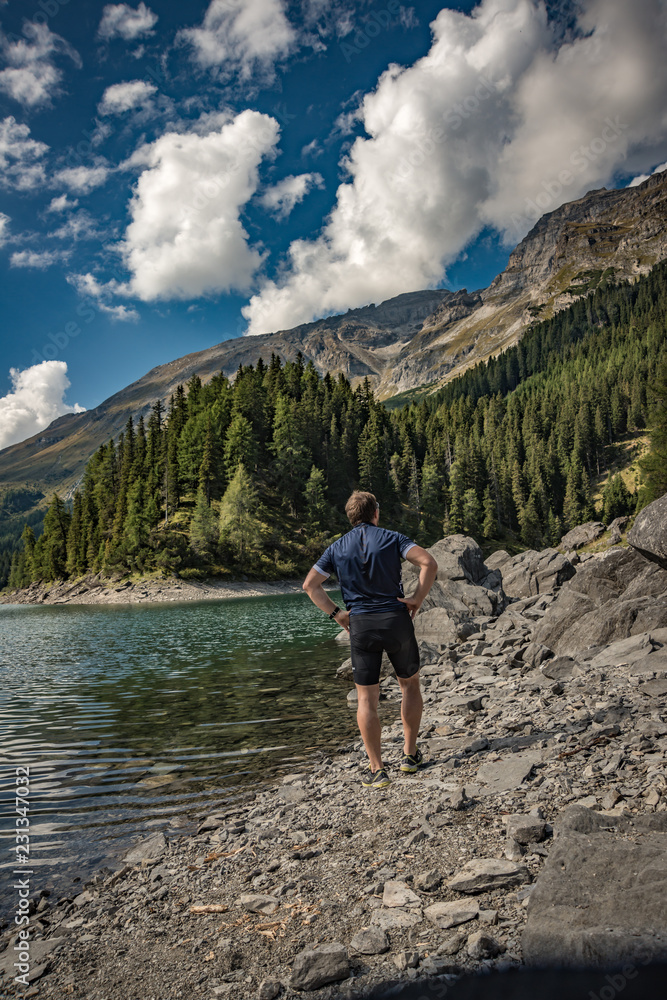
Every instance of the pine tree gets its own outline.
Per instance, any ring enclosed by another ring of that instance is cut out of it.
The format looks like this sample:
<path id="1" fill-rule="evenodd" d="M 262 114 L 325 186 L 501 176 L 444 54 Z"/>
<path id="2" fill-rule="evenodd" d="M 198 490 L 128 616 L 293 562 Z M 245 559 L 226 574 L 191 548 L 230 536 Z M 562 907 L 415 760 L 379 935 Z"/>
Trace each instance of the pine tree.
<path id="1" fill-rule="evenodd" d="M 211 508 L 209 500 L 204 490 L 200 488 L 197 494 L 197 498 L 189 532 L 189 544 L 194 553 L 201 558 L 207 561 L 212 559 L 219 535 L 218 520 L 215 511 Z"/>
<path id="2" fill-rule="evenodd" d="M 656 377 L 649 389 L 653 404 L 650 421 L 650 451 L 640 462 L 640 466 L 644 484 L 641 492 L 640 505 L 644 506 L 667 493 L 667 359 L 662 364 Z"/>
<path id="3" fill-rule="evenodd" d="M 70 516 L 62 499 L 54 492 L 51 504 L 45 517 L 43 534 L 40 538 L 41 544 L 40 548 L 42 572 L 46 580 L 60 579 L 66 577 L 67 549 L 67 542 L 70 520 Z"/>
<path id="4" fill-rule="evenodd" d="M 246 468 L 254 467 L 255 449 L 250 421 L 244 415 L 236 414 L 233 418 L 227 431 L 224 446 L 224 458 L 227 475 L 230 480 L 234 476 L 239 464 L 243 464 Z"/>
<path id="5" fill-rule="evenodd" d="M 326 483 L 324 472 L 313 464 L 304 490 L 305 510 L 306 522 L 312 530 L 320 531 L 325 528 L 329 515 L 328 505 L 326 499 Z"/>
<path id="6" fill-rule="evenodd" d="M 243 465 L 240 463 L 220 503 L 220 518 L 219 523 L 221 540 L 226 544 L 241 568 L 247 567 L 258 550 L 265 531 L 260 515 L 258 493 L 251 477 Z"/>

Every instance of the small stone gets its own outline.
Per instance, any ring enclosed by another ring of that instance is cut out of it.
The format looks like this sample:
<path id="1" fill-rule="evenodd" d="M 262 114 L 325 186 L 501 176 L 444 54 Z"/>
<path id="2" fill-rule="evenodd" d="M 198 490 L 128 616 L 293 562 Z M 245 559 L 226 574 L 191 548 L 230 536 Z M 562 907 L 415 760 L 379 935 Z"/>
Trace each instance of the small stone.
<path id="1" fill-rule="evenodd" d="M 235 905 L 243 907 L 246 911 L 271 915 L 277 910 L 280 905 L 280 901 L 276 897 L 260 894 L 243 894 L 235 901 Z"/>
<path id="2" fill-rule="evenodd" d="M 540 842 L 546 837 L 546 824 L 538 817 L 527 815 L 514 814 L 508 817 L 507 822 L 507 835 L 508 839 L 513 840 L 519 844 L 524 845 L 535 842 Z"/>
<path id="3" fill-rule="evenodd" d="M 278 980 L 272 979 L 267 979 L 260 984 L 257 996 L 257 1000 L 274 1000 L 279 994 L 281 990 L 281 984 Z"/>
<path id="4" fill-rule="evenodd" d="M 447 884 L 453 890 L 465 893 L 475 893 L 521 885 L 530 881 L 530 876 L 527 868 L 506 860 L 490 859 L 474 859 L 466 864 Z"/>
<path id="5" fill-rule="evenodd" d="M 427 892 L 431 892 L 438 888 L 442 880 L 441 876 L 437 870 L 431 870 L 427 872 L 418 874 L 414 880 L 414 884 L 417 889 Z"/>
<path id="6" fill-rule="evenodd" d="M 608 810 L 613 809 L 616 804 L 623 798 L 617 788 L 611 788 L 602 799 L 601 806 L 603 810 Z"/>
<path id="7" fill-rule="evenodd" d="M 472 959 L 480 959 L 493 958 L 505 951 L 505 946 L 499 942 L 487 932 L 482 929 L 471 934 L 468 940 L 467 947 L 468 953 Z"/>
<path id="8" fill-rule="evenodd" d="M 399 881 L 387 881 L 384 886 L 383 897 L 382 903 L 386 907 L 406 907 L 421 906 L 421 899 L 409 888 L 405 882 Z"/>
<path id="9" fill-rule="evenodd" d="M 466 939 L 466 933 L 458 931 L 449 937 L 441 944 L 437 950 L 437 955 L 453 955 L 457 953 Z"/>
<path id="10" fill-rule="evenodd" d="M 386 931 L 412 927 L 423 920 L 421 911 L 414 910 L 410 911 L 397 908 L 391 909 L 383 909 L 375 910 L 371 918 L 371 924 L 379 927 Z"/>
<path id="11" fill-rule="evenodd" d="M 292 988 L 301 991 L 314 990 L 329 983 L 338 982 L 349 977 L 350 972 L 347 951 L 342 944 L 335 942 L 322 945 L 316 949 L 303 951 L 296 956 L 292 969 L 291 984 Z"/>
<path id="12" fill-rule="evenodd" d="M 167 840 L 161 832 L 155 832 L 130 849 L 124 856 L 124 860 L 131 864 L 137 863 L 146 860 L 151 860 L 156 859 L 162 856 L 167 848 Z"/>
<path id="13" fill-rule="evenodd" d="M 409 951 L 403 951 L 399 952 L 393 956 L 393 962 L 399 971 L 403 971 L 416 968 L 419 963 L 419 952 L 411 950 Z"/>
<path id="14" fill-rule="evenodd" d="M 496 925 L 498 922 L 498 911 L 494 909 L 481 909 L 478 916 L 479 922 L 488 925 Z"/>
<path id="15" fill-rule="evenodd" d="M 390 945 L 385 931 L 378 927 L 373 926 L 361 930 L 355 934 L 350 943 L 352 948 L 359 953 L 368 955 L 381 954 L 389 950 Z"/>
<path id="16" fill-rule="evenodd" d="M 419 843 L 427 839 L 429 835 L 425 829 L 421 827 L 405 838 L 404 843 L 405 848 L 410 848 Z"/>
<path id="17" fill-rule="evenodd" d="M 434 925 L 441 929 L 445 929 L 462 924 L 474 919 L 479 914 L 479 905 L 468 901 L 455 900 L 448 902 L 438 902 L 426 907 L 424 914 Z"/>
<path id="18" fill-rule="evenodd" d="M 464 787 L 459 787 L 450 797 L 450 804 L 453 810 L 459 811 L 465 808 L 465 804 L 468 800 Z"/>

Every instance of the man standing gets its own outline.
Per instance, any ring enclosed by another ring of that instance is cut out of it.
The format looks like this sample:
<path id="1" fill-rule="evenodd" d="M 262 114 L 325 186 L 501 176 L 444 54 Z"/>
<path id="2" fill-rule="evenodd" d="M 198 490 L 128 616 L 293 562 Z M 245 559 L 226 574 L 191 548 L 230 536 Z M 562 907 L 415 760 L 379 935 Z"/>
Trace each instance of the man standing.
<path id="1" fill-rule="evenodd" d="M 353 528 L 331 545 L 308 573 L 303 588 L 316 605 L 350 633 L 352 668 L 358 699 L 357 721 L 368 756 L 370 774 L 362 780 L 365 786 L 384 788 L 390 783 L 381 759 L 381 728 L 378 713 L 380 669 L 383 651 L 387 654 L 395 670 L 402 694 L 401 712 L 404 734 L 404 748 L 400 768 L 405 773 L 415 773 L 424 759 L 416 744 L 423 708 L 419 679 L 419 653 L 412 620 L 420 608 L 436 577 L 437 563 L 431 555 L 404 535 L 379 527 L 379 506 L 373 493 L 354 491 L 344 509 Z M 419 582 L 415 593 L 409 598 L 404 597 L 401 575 L 401 557 L 419 568 Z M 323 589 L 323 583 L 333 571 L 338 578 L 347 611 L 339 609 Z"/>

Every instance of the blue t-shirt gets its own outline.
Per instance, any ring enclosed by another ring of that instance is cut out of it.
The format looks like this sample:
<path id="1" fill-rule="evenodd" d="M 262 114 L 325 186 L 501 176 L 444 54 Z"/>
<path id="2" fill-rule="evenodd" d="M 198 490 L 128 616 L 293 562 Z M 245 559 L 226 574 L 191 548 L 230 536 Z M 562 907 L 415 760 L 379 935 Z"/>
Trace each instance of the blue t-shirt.
<path id="1" fill-rule="evenodd" d="M 313 568 L 324 576 L 335 573 L 339 581 L 344 602 L 350 614 L 384 612 L 407 608 L 397 600 L 404 597 L 401 573 L 401 560 L 416 543 L 402 534 L 367 523 L 357 525 L 327 548 Z"/>

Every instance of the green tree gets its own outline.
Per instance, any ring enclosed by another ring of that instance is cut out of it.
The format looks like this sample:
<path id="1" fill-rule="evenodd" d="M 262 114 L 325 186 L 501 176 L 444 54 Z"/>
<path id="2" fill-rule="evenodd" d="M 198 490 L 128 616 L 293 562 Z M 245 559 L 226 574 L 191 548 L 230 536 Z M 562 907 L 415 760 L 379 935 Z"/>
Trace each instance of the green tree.
<path id="1" fill-rule="evenodd" d="M 251 477 L 243 465 L 240 463 L 221 501 L 219 525 L 221 539 L 226 545 L 241 568 L 248 566 L 259 549 L 265 530 L 260 514 L 258 492 Z"/>
<path id="2" fill-rule="evenodd" d="M 218 518 L 215 512 L 211 507 L 207 496 L 203 489 L 199 489 L 195 507 L 189 531 L 189 545 L 193 552 L 199 557 L 208 561 L 212 559 L 219 535 Z"/>
<path id="3" fill-rule="evenodd" d="M 649 390 L 653 402 L 650 420 L 650 450 L 640 463 L 643 480 L 640 502 L 640 506 L 644 506 L 667 493 L 667 360 L 664 360 L 654 381 Z"/>
<path id="4" fill-rule="evenodd" d="M 305 510 L 306 522 L 310 528 L 319 531 L 323 530 L 328 519 L 329 511 L 326 499 L 326 481 L 324 472 L 313 464 L 304 490 Z"/>

